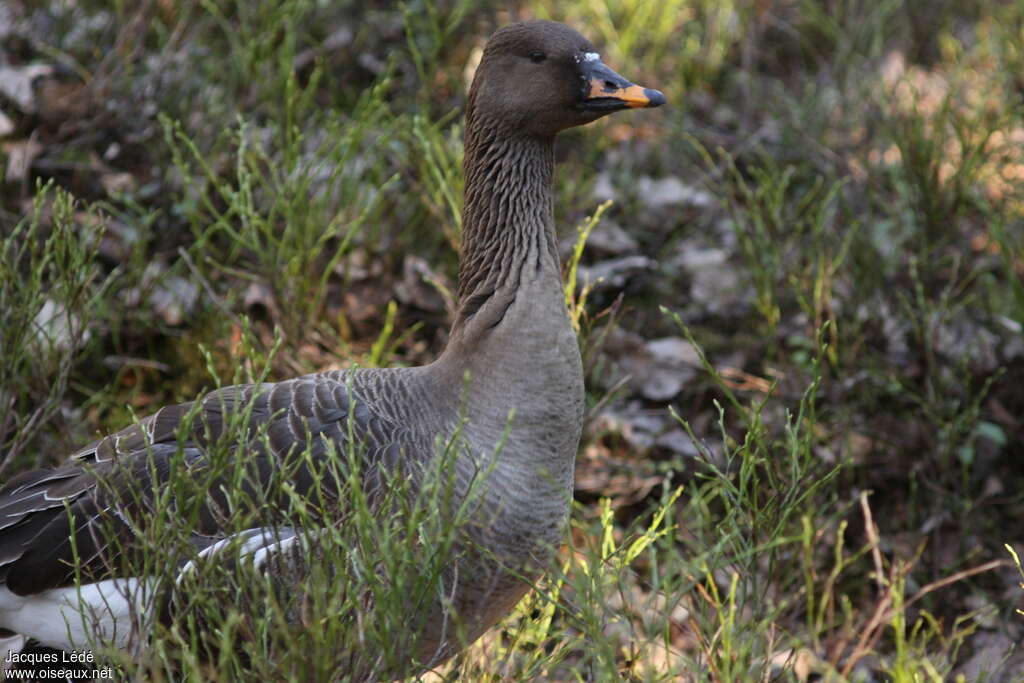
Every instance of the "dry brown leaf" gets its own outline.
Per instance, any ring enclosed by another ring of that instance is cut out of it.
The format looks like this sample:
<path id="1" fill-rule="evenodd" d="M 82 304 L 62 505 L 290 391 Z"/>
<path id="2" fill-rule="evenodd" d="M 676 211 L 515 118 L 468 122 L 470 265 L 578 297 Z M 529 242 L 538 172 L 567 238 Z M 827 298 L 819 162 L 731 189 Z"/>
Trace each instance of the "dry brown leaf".
<path id="1" fill-rule="evenodd" d="M 30 64 L 23 66 L 0 66 L 0 93 L 17 105 L 20 110 L 25 113 L 34 113 L 36 109 L 36 97 L 33 83 L 39 77 L 51 75 L 53 71 L 53 66 L 44 64 Z"/>
<path id="2" fill-rule="evenodd" d="M 117 173 L 105 173 L 100 176 L 100 182 L 105 191 L 109 194 L 115 194 L 129 192 L 133 191 L 137 185 L 136 179 L 131 173 L 123 172 Z"/>
<path id="3" fill-rule="evenodd" d="M 33 138 L 6 143 L 2 146 L 7 156 L 7 164 L 5 176 L 6 181 L 10 183 L 20 183 L 27 179 L 34 159 L 44 150 L 43 145 Z"/>
<path id="4" fill-rule="evenodd" d="M 2 111 L 0 111 L 0 137 L 5 137 L 10 134 L 15 130 L 15 126 L 12 120 Z"/>

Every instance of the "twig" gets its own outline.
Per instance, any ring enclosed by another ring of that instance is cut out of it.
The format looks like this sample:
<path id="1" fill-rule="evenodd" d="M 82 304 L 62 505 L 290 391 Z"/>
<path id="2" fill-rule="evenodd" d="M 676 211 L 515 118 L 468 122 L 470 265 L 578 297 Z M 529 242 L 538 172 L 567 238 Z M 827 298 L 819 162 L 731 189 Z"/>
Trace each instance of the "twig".
<path id="1" fill-rule="evenodd" d="M 884 622 L 884 618 L 889 612 L 889 607 L 892 603 L 893 597 L 891 586 L 895 584 L 898 573 L 906 574 L 912 568 L 912 564 L 905 565 L 901 563 L 896 567 L 894 567 L 889 578 L 890 587 L 877 604 L 874 612 L 846 663 L 842 671 L 842 676 L 845 680 L 850 677 L 852 670 L 858 661 L 868 654 L 871 648 L 871 643 L 875 642 L 876 632 L 880 632 L 880 627 Z"/>
<path id="2" fill-rule="evenodd" d="M 881 554 L 879 546 L 880 542 L 877 528 L 873 521 L 873 516 L 868 501 L 869 492 L 863 491 L 860 495 L 860 503 L 865 522 L 866 531 L 871 549 L 875 570 L 875 576 L 876 582 L 880 591 L 885 590 L 884 572 Z"/>
<path id="3" fill-rule="evenodd" d="M 198 270 L 187 252 L 182 246 L 177 249 L 179 255 L 186 264 L 193 276 L 199 283 L 202 287 L 215 306 L 228 316 L 236 323 L 241 325 L 241 321 L 237 315 L 227 307 L 223 301 L 213 290 L 211 285 L 202 275 Z"/>
<path id="4" fill-rule="evenodd" d="M 993 570 L 1002 566 L 1011 566 L 1011 562 L 1000 559 L 990 561 L 979 566 L 957 572 L 949 576 L 930 583 L 923 587 L 911 598 L 902 602 L 900 608 L 889 608 L 893 601 L 893 593 L 897 580 L 906 575 L 914 565 L 912 563 L 894 568 L 888 581 L 889 587 L 884 597 L 878 604 L 872 617 L 853 651 L 842 670 L 842 677 L 848 678 L 857 662 L 867 654 L 875 645 L 882 632 L 881 626 L 892 621 L 897 614 L 905 610 L 929 593 L 962 580 L 971 576 Z"/>
<path id="5" fill-rule="evenodd" d="M 626 375 L 621 378 L 595 403 L 593 407 L 586 412 L 583 423 L 588 424 L 597 417 L 608 404 L 617 392 L 621 389 L 632 379 L 632 375 Z"/>
<path id="6" fill-rule="evenodd" d="M 150 369 L 165 372 L 169 372 L 171 368 L 168 364 L 158 361 L 140 358 L 121 355 L 109 355 L 104 358 L 104 364 L 112 369 L 118 369 L 124 367 L 136 367 Z"/>
<path id="7" fill-rule="evenodd" d="M 1008 560 L 1002 559 L 993 560 L 973 568 L 962 570 L 942 579 L 937 580 L 924 586 L 912 597 L 904 602 L 902 609 L 905 609 L 918 601 L 926 595 L 938 589 L 967 578 L 971 576 L 993 570 L 1003 566 L 1011 566 L 1012 563 Z M 893 610 L 885 615 L 887 620 L 897 613 Z"/>

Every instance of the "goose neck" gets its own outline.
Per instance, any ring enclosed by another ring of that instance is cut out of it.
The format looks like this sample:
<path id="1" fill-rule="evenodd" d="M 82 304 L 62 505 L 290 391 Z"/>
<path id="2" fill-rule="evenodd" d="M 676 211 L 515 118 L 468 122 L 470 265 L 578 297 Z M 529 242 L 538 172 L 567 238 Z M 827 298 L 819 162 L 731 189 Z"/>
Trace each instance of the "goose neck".
<path id="1" fill-rule="evenodd" d="M 558 262 L 553 217 L 552 181 L 554 162 L 553 138 L 540 138 L 515 132 L 471 116 L 467 121 L 464 169 L 466 182 L 463 215 L 463 241 L 460 265 L 458 322 L 464 322 L 499 291 L 517 288 L 525 267 L 532 265 L 538 272 L 548 270 L 558 275 Z"/>

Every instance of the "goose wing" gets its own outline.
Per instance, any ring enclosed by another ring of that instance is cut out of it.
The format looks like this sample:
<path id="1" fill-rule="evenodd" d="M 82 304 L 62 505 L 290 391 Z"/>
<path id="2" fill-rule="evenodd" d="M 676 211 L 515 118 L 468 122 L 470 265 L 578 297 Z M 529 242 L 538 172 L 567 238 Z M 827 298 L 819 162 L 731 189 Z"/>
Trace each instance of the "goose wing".
<path id="1" fill-rule="evenodd" d="M 233 533 L 227 488 L 250 495 L 267 525 L 288 525 L 285 501 L 268 501 L 264 493 L 274 477 L 285 478 L 293 493 L 311 499 L 315 515 L 337 502 L 336 478 L 317 473 L 318 466 L 343 461 L 347 442 L 356 440 L 368 468 L 362 473 L 369 479 L 382 462 L 405 450 L 396 440 L 403 430 L 359 399 L 355 385 L 373 379 L 364 372 L 317 374 L 273 384 L 231 386 L 211 393 L 199 401 L 166 407 L 130 427 L 99 440 L 74 453 L 68 464 L 56 469 L 27 471 L 11 479 L 0 491 L 0 580 L 14 594 L 25 595 L 73 584 L 77 570 L 92 581 L 118 576 L 155 505 L 180 504 L 171 482 L 185 470 L 190 480 L 202 482 L 197 508 L 192 508 L 192 543 L 200 552 Z M 229 466 L 219 475 L 215 468 L 225 466 L 216 453 L 236 453 L 240 443 L 245 454 L 244 477 Z M 242 430 L 232 426 L 238 420 L 247 424 Z"/>

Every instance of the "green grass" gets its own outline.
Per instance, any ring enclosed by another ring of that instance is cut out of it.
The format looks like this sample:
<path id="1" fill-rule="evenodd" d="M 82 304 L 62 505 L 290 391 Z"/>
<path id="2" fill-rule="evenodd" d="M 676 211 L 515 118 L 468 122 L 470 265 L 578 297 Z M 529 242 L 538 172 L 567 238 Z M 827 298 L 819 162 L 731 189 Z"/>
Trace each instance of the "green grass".
<path id="1" fill-rule="evenodd" d="M 566 135 L 559 146 L 556 217 L 567 243 L 567 300 L 582 338 L 591 420 L 579 457 L 581 475 L 606 477 L 602 490 L 578 492 L 566 546 L 549 574 L 507 620 L 432 678 L 436 680 L 861 681 L 1022 680 L 1023 661 L 1013 650 L 976 660 L 988 643 L 1024 639 L 1018 555 L 1023 547 L 1024 431 L 1024 8 L 1015 2 L 835 1 L 768 2 L 574 0 L 532 4 L 533 15 L 569 22 L 594 41 L 613 69 L 667 94 L 668 108 L 620 115 Z M 32 38 L 5 47 L 9 59 L 61 64 L 81 106 L 66 111 L 40 93 L 40 113 L 13 112 L 12 143 L 34 138 L 43 147 L 30 178 L 4 181 L 0 203 L 0 473 L 53 464 L 75 446 L 174 401 L 190 400 L 217 385 L 344 366 L 411 365 L 431 361 L 443 348 L 461 230 L 461 116 L 468 64 L 492 29 L 509 19 L 505 5 L 411 1 L 400 8 L 292 0 L 225 2 L 57 3 L 41 9 Z M 458 525 L 438 517 L 430 494 L 407 503 L 400 516 L 374 516 L 352 487 L 354 523 L 322 540 L 344 564 L 309 580 L 322 602 L 322 628 L 274 637 L 288 605 L 275 603 L 273 587 L 212 573 L 184 621 L 159 633 L 145 658 L 109 654 L 123 673 L 158 680 L 313 680 L 341 667 L 339 642 L 381 651 L 379 674 L 403 632 L 403 600 L 437 579 L 406 542 L 414 532 L 443 550 Z M 700 350 L 700 370 L 671 401 L 650 402 L 616 374 L 621 329 L 650 339 L 683 337 Z M 611 224 L 625 229 L 656 268 L 612 290 L 577 281 L 578 269 L 613 257 L 584 240 Z M 713 201 L 653 204 L 641 179 L 671 177 Z M 226 640 L 245 632 L 248 644 L 207 667 L 197 658 L 202 631 Z M 610 424 L 607 412 L 649 417 L 657 434 L 645 442 Z M 180 522 L 159 508 L 151 544 L 181 544 Z M 353 626 L 354 595 L 375 595 L 372 617 Z M 419 287 L 443 302 L 429 309 L 407 293 Z M 722 261 L 702 270 L 686 256 L 717 253 Z M 609 207 L 591 191 L 600 178 L 614 189 Z M 244 610 L 246 590 L 267 612 Z M 432 272 L 409 276 L 412 256 Z M 360 567 L 386 567 L 393 584 Z"/>

